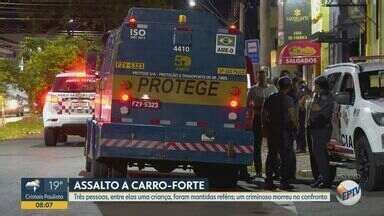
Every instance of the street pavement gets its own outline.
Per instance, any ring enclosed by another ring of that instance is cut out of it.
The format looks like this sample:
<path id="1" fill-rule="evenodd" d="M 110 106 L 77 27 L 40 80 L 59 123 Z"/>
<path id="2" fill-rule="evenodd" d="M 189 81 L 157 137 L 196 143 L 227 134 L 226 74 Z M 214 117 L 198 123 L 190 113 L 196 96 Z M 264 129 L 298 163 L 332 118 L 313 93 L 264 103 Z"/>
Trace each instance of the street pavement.
<path id="1" fill-rule="evenodd" d="M 339 215 L 343 214 L 352 215 L 383 215 L 384 209 L 384 192 L 373 192 L 369 193 L 363 192 L 363 196 L 361 202 L 354 206 L 350 207 L 342 206 L 335 198 L 333 190 L 321 190 L 323 191 L 332 191 L 332 198 L 330 203 L 294 203 L 290 202 L 282 203 L 264 202 L 242 203 L 91 203 L 70 203 L 69 210 L 53 211 L 21 211 L 19 206 L 20 194 L 20 178 L 25 177 L 81 177 L 85 175 L 84 167 L 83 144 L 80 139 L 71 137 L 68 143 L 60 145 L 56 147 L 45 147 L 40 136 L 32 138 L 0 142 L 0 215 L 121 215 L 181 215 L 185 216 L 192 215 L 301 215 Z M 232 190 L 241 191 L 263 191 L 259 185 L 263 182 L 260 178 L 254 185 L 239 181 L 239 186 Z M 306 185 L 309 181 L 303 180 L 298 182 L 296 191 L 316 191 Z M 183 175 L 187 178 L 193 175 L 189 172 L 183 172 L 178 170 L 179 175 Z M 142 172 L 143 177 L 148 177 L 150 172 Z M 299 156 L 305 159 L 305 156 Z"/>

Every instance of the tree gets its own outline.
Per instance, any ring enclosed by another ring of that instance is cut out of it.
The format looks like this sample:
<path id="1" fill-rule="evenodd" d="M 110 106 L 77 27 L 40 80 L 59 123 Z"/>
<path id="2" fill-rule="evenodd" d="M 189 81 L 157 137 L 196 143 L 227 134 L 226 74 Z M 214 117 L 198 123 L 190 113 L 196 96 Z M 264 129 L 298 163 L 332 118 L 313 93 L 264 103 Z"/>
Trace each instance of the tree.
<path id="1" fill-rule="evenodd" d="M 23 70 L 18 72 L 15 78 L 18 87 L 25 91 L 28 96 L 30 104 L 34 102 L 38 101 L 38 97 L 42 91 L 47 91 L 53 83 L 56 75 L 61 72 L 72 69 L 83 70 L 85 69 L 85 56 L 88 49 L 97 49 L 99 43 L 93 40 L 89 40 L 84 37 L 57 37 L 52 39 L 40 38 L 27 38 L 21 43 L 22 49 L 18 58 L 24 60 L 25 65 Z"/>
<path id="2" fill-rule="evenodd" d="M 0 95 L 6 92 L 6 85 L 14 82 L 15 81 L 15 77 L 13 75 L 17 73 L 18 69 L 16 61 L 8 59 L 0 59 Z"/>

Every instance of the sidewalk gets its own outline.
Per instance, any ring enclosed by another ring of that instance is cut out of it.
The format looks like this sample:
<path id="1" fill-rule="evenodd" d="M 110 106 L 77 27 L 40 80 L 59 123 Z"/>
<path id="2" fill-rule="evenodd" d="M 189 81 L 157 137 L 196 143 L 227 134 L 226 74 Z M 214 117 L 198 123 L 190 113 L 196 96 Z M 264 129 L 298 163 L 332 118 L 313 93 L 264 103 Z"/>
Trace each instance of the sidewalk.
<path id="1" fill-rule="evenodd" d="M 296 154 L 296 160 L 297 172 L 296 176 L 299 178 L 312 179 L 311 167 L 309 155 L 308 151 L 305 153 Z M 338 168 L 337 171 L 337 175 L 336 180 L 349 179 L 351 179 L 351 177 L 356 177 L 357 175 L 355 170 L 353 170 L 342 168 Z M 262 152 L 262 158 L 263 166 L 262 164 L 263 172 L 265 175 L 265 162 L 267 157 L 268 149 L 266 142 L 266 139 L 263 139 Z M 251 176 L 255 175 L 254 167 L 253 165 L 248 167 L 248 170 L 251 175 Z"/>

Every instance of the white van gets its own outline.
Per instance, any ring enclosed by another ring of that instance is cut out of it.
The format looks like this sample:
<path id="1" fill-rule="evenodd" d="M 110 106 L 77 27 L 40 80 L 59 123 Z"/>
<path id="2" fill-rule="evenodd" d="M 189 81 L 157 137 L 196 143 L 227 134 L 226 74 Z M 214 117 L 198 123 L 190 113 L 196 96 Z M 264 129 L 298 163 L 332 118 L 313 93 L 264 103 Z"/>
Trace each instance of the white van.
<path id="1" fill-rule="evenodd" d="M 333 129 L 332 138 L 328 146 L 330 154 L 330 160 L 334 172 L 334 167 L 340 166 L 357 169 L 361 186 L 367 190 L 374 190 L 384 185 L 384 63 L 342 63 L 327 67 L 322 76 L 327 77 L 336 102 L 333 118 Z"/>

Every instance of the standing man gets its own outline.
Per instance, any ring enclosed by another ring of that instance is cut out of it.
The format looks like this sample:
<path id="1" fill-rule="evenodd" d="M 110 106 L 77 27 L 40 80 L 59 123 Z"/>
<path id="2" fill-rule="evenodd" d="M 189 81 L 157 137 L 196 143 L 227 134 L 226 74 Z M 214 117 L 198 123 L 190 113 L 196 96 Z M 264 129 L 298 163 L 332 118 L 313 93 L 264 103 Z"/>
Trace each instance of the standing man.
<path id="1" fill-rule="evenodd" d="M 306 102 L 305 103 L 306 116 L 305 117 L 305 140 L 308 147 L 309 154 L 310 158 L 311 169 L 312 175 L 315 180 L 315 182 L 317 181 L 319 174 L 318 168 L 315 158 L 314 153 L 312 147 L 312 140 L 310 132 L 309 125 L 310 112 L 311 106 L 313 102 L 315 93 L 311 91 L 312 92 L 310 96 Z"/>
<path id="2" fill-rule="evenodd" d="M 311 93 L 304 81 L 300 81 L 298 84 L 298 108 L 299 106 L 298 115 L 298 121 L 299 125 L 298 129 L 297 140 L 296 139 L 297 146 L 296 153 L 305 153 L 306 151 L 306 147 L 305 126 L 306 108 L 305 106 L 306 102 L 310 97 Z"/>
<path id="3" fill-rule="evenodd" d="M 267 128 L 268 134 L 268 154 L 266 164 L 266 172 L 265 189 L 269 190 L 273 190 L 277 187 L 273 183 L 273 175 L 278 156 L 280 155 L 281 164 L 280 169 L 281 180 L 280 183 L 280 188 L 284 190 L 290 190 L 295 188 L 289 183 L 290 173 L 289 167 L 290 153 L 293 149 L 292 143 L 290 141 L 290 134 L 293 129 L 297 128 L 297 120 L 294 105 L 292 98 L 287 94 L 291 90 L 292 84 L 291 80 L 287 77 L 283 77 L 278 80 L 279 92 L 272 95 L 266 100 L 264 108 L 264 117 L 263 119 Z"/>
<path id="4" fill-rule="evenodd" d="M 293 181 L 296 180 L 296 155 L 293 146 L 295 145 L 294 144 L 295 140 L 297 145 L 297 128 L 292 128 L 291 132 L 290 133 L 290 137 L 289 142 L 291 143 L 288 145 L 293 147 L 289 149 L 289 162 L 288 166 L 289 174 L 289 179 Z M 292 80 L 292 85 L 291 89 L 288 93 L 288 95 L 292 98 L 294 107 L 294 110 L 297 117 L 299 112 L 299 107 L 298 92 L 297 83 L 299 82 L 299 78 L 295 76 Z"/>
<path id="5" fill-rule="evenodd" d="M 257 81 L 258 80 L 257 84 L 251 87 L 248 93 L 248 105 L 250 102 L 253 104 L 254 110 L 253 128 L 254 136 L 254 164 L 256 173 L 256 177 L 262 177 L 262 161 L 261 156 L 262 136 L 263 138 L 262 129 L 262 115 L 264 103 L 267 98 L 271 95 L 277 92 L 276 87 L 267 83 L 266 76 L 268 72 L 267 68 L 263 68 L 258 73 Z"/>
<path id="6" fill-rule="evenodd" d="M 328 156 L 327 145 L 331 137 L 332 129 L 332 117 L 334 102 L 333 98 L 329 90 L 329 86 L 328 81 L 325 77 L 319 77 L 315 82 L 315 90 L 316 94 L 310 107 L 310 112 L 308 126 L 310 131 L 311 137 L 313 155 L 315 160 L 320 174 L 316 180 L 316 182 L 311 185 L 312 187 L 325 188 L 330 188 L 332 183 L 330 177 L 329 157 Z"/>

